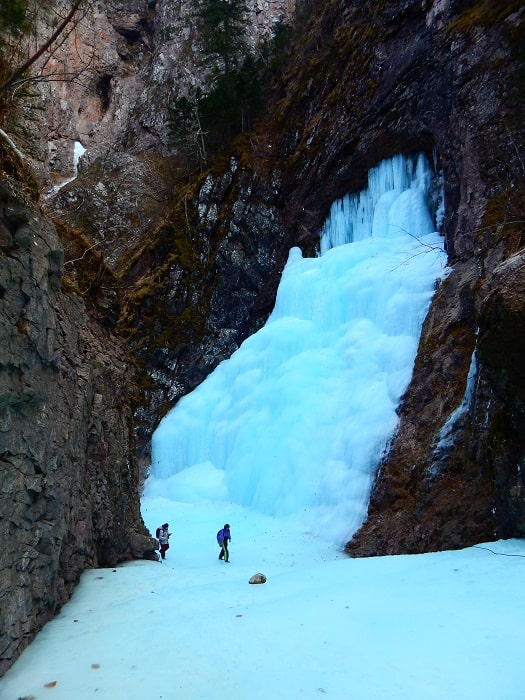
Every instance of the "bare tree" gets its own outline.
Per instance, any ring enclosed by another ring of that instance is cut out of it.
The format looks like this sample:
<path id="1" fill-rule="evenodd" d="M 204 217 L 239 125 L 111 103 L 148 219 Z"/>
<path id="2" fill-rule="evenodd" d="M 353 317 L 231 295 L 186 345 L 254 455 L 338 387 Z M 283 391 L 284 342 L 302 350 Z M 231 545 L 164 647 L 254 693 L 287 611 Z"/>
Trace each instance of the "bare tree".
<path id="1" fill-rule="evenodd" d="M 42 78 L 42 69 L 52 55 L 74 29 L 87 12 L 88 3 L 84 0 L 74 0 L 69 7 L 63 6 L 64 15 L 61 11 L 53 11 L 54 19 L 58 20 L 58 24 L 51 34 L 40 46 L 36 47 L 33 53 L 19 64 L 15 66 L 11 73 L 0 84 L 0 94 L 15 87 L 21 83 Z M 30 69 L 37 64 L 40 59 L 42 59 L 39 75 L 27 76 Z M 16 46 L 11 45 L 11 49 L 19 49 L 21 45 L 18 41 Z M 32 21 L 36 22 L 36 15 Z M 82 7 L 84 12 L 79 12 Z"/>
<path id="2" fill-rule="evenodd" d="M 59 50 L 93 9 L 95 0 L 9 0 L 1 5 L 0 32 L 0 117 L 9 115 L 16 99 L 21 99 L 26 93 L 21 90 L 32 84 L 57 81 L 74 82 L 87 71 L 94 57 L 94 50 L 83 57 L 79 68 L 69 72 L 58 59 Z M 11 138 L 0 128 L 0 138 L 20 156 L 22 155 Z"/>

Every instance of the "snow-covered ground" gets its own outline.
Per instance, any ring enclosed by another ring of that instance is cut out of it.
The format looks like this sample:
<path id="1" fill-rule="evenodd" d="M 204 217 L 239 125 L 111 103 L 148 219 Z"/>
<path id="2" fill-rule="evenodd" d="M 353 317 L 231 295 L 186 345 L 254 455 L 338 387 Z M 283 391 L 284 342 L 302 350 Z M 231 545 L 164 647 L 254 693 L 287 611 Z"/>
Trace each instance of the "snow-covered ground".
<path id="1" fill-rule="evenodd" d="M 367 190 L 334 204 L 321 241 L 321 258 L 303 260 L 299 250 L 293 249 L 278 292 L 275 309 L 267 324 L 166 416 L 154 434 L 152 470 L 142 502 L 143 515 L 150 532 L 167 520 L 173 535 L 165 563 L 139 562 L 85 573 L 73 597 L 56 619 L 49 623 L 0 682 L 0 700 L 52 698 L 56 700 L 302 700 L 326 697 L 335 700 L 525 700 L 525 683 L 521 666 L 525 636 L 525 542 L 511 539 L 457 552 L 350 560 L 341 548 L 364 520 L 375 468 L 397 424 L 396 408 L 411 375 L 421 327 L 437 278 L 446 274 L 442 240 L 436 231 L 439 209 L 430 167 L 423 157 L 410 159 L 399 156 L 371 171 Z M 231 563 L 219 561 L 215 534 L 227 522 L 232 526 Z M 251 575 L 261 572 L 268 578 L 265 584 L 249 585 Z M 470 410 L 467 394 L 460 410 Z"/>
<path id="2" fill-rule="evenodd" d="M 0 700 L 28 698 L 55 700 L 254 700 L 304 700 L 324 697 L 336 700 L 523 700 L 525 693 L 522 664 L 525 633 L 525 543 L 516 540 L 482 545 L 509 556 L 498 556 L 483 548 L 422 555 L 350 559 L 287 521 L 227 503 L 186 504 L 154 498 L 144 503 L 144 516 L 150 529 L 167 520 L 173 533 L 165 562 L 139 562 L 86 572 L 70 603 L 49 623 L 0 682 Z M 232 525 L 231 563 L 219 562 L 215 533 L 226 521 Z M 250 585 L 248 579 L 258 571 L 268 576 L 266 584 Z"/>

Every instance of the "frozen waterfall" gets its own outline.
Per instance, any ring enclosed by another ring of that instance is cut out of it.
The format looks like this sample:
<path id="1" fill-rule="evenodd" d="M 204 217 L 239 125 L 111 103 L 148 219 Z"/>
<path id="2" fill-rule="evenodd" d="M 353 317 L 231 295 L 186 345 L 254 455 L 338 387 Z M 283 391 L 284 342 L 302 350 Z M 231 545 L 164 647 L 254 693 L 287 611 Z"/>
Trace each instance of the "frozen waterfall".
<path id="1" fill-rule="evenodd" d="M 300 249 L 292 249 L 279 287 L 274 310 L 263 329 L 249 338 L 194 391 L 182 399 L 162 421 L 153 435 L 151 473 L 146 484 L 146 495 L 193 503 L 203 500 L 229 501 L 273 515 L 301 519 L 301 526 L 332 543 L 343 544 L 363 522 L 377 465 L 397 425 L 396 407 L 410 380 L 422 324 L 438 279 L 445 274 L 446 259 L 441 236 L 435 231 L 441 204 L 432 194 L 437 180 L 425 156 L 398 156 L 371 170 L 367 189 L 335 202 L 322 232 L 319 258 L 303 258 Z"/>

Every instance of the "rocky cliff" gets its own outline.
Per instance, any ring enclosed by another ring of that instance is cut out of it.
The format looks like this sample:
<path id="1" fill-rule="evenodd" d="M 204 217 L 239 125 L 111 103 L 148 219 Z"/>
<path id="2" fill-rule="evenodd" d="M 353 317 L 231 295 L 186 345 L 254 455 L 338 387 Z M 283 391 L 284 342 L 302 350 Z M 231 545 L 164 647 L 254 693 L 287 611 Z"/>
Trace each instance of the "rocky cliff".
<path id="1" fill-rule="evenodd" d="M 70 595 L 84 568 L 96 566 L 111 566 L 122 560 L 147 556 L 155 545 L 142 524 L 138 503 L 139 487 L 138 469 L 134 454 L 132 408 L 135 400 L 132 368 L 116 338 L 93 318 L 78 289 L 63 289 L 64 257 L 63 246 L 55 230 L 20 187 L 6 177 L 0 190 L 0 293 L 2 317 L 0 371 L 0 542 L 1 656 L 0 669 L 5 669 L 43 624 L 53 616 Z"/>
<path id="2" fill-rule="evenodd" d="M 1 364 L 3 572 L 0 599 L 17 601 L 3 608 L 2 663 L 4 667 L 67 597 L 82 568 L 142 555 L 151 545 L 141 523 L 138 502 L 140 475 L 148 468 L 149 438 L 161 415 L 263 324 L 272 307 L 279 276 L 292 244 L 314 255 L 321 226 L 334 199 L 364 186 L 368 169 L 398 152 L 425 151 L 444 176 L 446 216 L 442 227 L 452 271 L 437 292 L 425 324 L 412 380 L 400 407 L 398 430 L 378 473 L 366 522 L 346 548 L 354 556 L 460 547 L 494 537 L 525 535 L 523 334 L 525 318 L 523 232 L 523 6 L 516 0 L 495 4 L 480 0 L 410 0 L 363 3 L 339 0 L 303 9 L 282 73 L 274 78 L 266 115 L 203 172 L 184 173 L 167 136 L 167 99 L 199 76 L 184 69 L 191 32 L 182 3 L 107 0 L 96 12 L 97 32 L 76 42 L 76 56 L 97 47 L 90 80 L 75 88 L 47 86 L 40 96 L 43 118 L 26 142 L 23 114 L 10 132 L 32 148 L 45 216 L 35 207 L 36 186 L 20 186 L 21 171 L 3 158 L 1 303 L 4 323 Z M 71 178 L 75 140 L 86 148 L 77 177 L 56 192 L 48 187 Z M 278 17 L 285 4 L 276 5 L 271 16 Z"/>

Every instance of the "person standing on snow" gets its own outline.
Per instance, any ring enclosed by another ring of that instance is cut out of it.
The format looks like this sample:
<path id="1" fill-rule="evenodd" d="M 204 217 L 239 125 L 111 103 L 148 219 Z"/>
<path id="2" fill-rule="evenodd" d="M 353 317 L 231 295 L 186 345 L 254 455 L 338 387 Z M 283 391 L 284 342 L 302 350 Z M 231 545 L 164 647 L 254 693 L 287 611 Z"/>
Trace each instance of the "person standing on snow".
<path id="1" fill-rule="evenodd" d="M 168 532 L 169 527 L 169 523 L 164 523 L 161 527 L 157 529 L 157 538 L 159 542 L 160 546 L 160 554 L 162 559 L 165 559 L 166 552 L 169 548 L 169 538 L 172 534 Z"/>
<path id="2" fill-rule="evenodd" d="M 217 534 L 217 541 L 221 549 L 219 556 L 220 561 L 224 558 L 225 562 L 229 562 L 229 555 L 228 542 L 231 541 L 230 526 L 229 524 L 225 524 L 223 529 L 219 530 Z"/>

